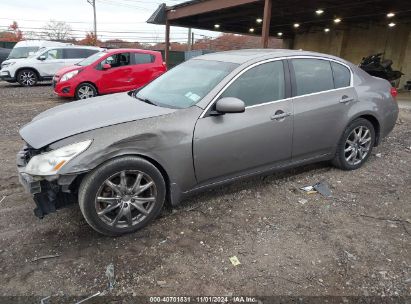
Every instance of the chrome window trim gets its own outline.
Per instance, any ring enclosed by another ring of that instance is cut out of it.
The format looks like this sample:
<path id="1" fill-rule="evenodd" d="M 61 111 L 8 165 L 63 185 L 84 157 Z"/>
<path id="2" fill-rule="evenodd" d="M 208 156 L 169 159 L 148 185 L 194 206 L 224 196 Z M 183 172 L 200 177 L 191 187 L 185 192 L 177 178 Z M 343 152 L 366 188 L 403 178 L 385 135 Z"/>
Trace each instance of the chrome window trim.
<path id="1" fill-rule="evenodd" d="M 249 70 L 255 67 L 266 63 L 273 62 L 281 60 L 304 59 L 316 59 L 330 61 L 340 64 L 346 67 L 350 72 L 350 85 L 345 87 L 338 88 L 325 91 L 311 93 L 292 97 L 263 103 L 246 107 L 246 109 L 253 108 L 261 106 L 294 99 L 302 97 L 306 97 L 329 92 L 336 91 L 348 88 L 353 87 L 353 72 L 350 66 L 340 61 L 330 58 L 320 56 L 308 55 L 298 55 L 294 56 L 289 56 L 274 58 L 266 59 L 262 61 L 253 64 L 247 67 L 241 71 L 222 88 L 216 95 L 204 110 L 198 119 L 204 118 L 206 114 L 228 87 L 242 75 Z"/>

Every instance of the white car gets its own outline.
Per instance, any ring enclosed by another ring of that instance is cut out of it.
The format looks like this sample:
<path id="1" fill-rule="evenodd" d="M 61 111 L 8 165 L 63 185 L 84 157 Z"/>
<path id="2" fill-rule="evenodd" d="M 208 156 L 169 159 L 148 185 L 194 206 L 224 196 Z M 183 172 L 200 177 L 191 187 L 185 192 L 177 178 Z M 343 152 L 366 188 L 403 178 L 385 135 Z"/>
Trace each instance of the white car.
<path id="1" fill-rule="evenodd" d="M 15 60 L 10 60 L 4 65 L 3 63 L 0 72 L 0 79 L 10 82 L 17 82 L 24 86 L 34 86 L 38 81 L 51 80 L 54 74 L 60 69 L 67 66 L 74 65 L 80 61 L 98 52 L 104 50 L 97 47 L 63 46 L 61 47 L 48 47 L 40 49 L 39 51 L 25 59 Z"/>
<path id="2" fill-rule="evenodd" d="M 48 47 L 55 47 L 72 46 L 72 44 L 53 41 L 43 40 L 24 40 L 16 43 L 12 50 L 10 52 L 7 57 L 2 63 L 2 67 L 6 66 L 12 62 L 15 62 L 19 60 L 25 59 L 31 56 L 37 52 L 41 49 Z"/>

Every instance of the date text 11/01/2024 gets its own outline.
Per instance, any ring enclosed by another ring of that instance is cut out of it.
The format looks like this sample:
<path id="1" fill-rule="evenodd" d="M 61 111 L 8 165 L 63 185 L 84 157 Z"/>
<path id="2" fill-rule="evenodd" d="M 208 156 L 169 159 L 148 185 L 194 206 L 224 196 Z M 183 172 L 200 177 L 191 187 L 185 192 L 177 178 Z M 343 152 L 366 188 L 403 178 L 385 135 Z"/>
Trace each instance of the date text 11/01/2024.
<path id="1" fill-rule="evenodd" d="M 187 297 L 181 296 L 183 297 L 150 297 L 150 303 L 257 303 L 258 301 L 256 298 L 252 297 L 234 296 L 230 297 L 224 296 L 220 297 L 216 296 L 215 297 L 207 296 Z"/>

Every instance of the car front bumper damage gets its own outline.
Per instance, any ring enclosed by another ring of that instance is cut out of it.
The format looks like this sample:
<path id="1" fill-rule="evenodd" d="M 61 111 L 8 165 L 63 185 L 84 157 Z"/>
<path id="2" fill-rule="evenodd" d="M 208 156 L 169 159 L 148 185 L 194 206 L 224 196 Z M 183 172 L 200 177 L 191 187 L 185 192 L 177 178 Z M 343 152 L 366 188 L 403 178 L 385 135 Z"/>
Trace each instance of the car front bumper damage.
<path id="1" fill-rule="evenodd" d="M 44 178 L 46 177 L 31 176 L 25 172 L 25 168 L 28 162 L 35 152 L 32 148 L 25 146 L 22 150 L 17 153 L 17 165 L 19 180 L 26 191 L 31 194 L 36 205 L 33 213 L 39 218 L 44 218 L 45 215 L 55 212 L 57 210 L 72 204 L 77 203 L 77 195 L 72 191 L 76 189 L 72 187 L 76 179 L 77 175 L 62 175 Z"/>

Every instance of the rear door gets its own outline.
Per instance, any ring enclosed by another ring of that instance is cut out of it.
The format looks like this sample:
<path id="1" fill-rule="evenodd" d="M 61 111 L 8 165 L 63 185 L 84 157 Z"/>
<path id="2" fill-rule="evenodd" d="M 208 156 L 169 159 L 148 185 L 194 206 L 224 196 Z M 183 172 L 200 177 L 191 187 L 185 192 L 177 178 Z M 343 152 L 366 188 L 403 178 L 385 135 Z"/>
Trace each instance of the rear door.
<path id="1" fill-rule="evenodd" d="M 293 124 L 293 109 L 292 100 L 288 99 L 288 74 L 283 61 L 279 60 L 270 62 L 262 63 L 246 71 L 230 84 L 217 99 L 225 97 L 235 97 L 244 101 L 246 105 L 245 113 L 228 114 L 217 116 L 206 115 L 198 120 L 195 128 L 193 148 L 195 171 L 199 183 L 207 183 L 211 181 L 228 179 L 231 177 L 266 169 L 290 161 L 291 155 Z"/>
<path id="2" fill-rule="evenodd" d="M 155 76 L 158 72 L 154 63 L 156 59 L 154 55 L 138 52 L 132 52 L 132 72 L 131 76 L 132 78 L 131 89 L 139 88 L 145 85 L 151 81 Z"/>
<path id="3" fill-rule="evenodd" d="M 348 115 L 351 106 L 358 101 L 356 92 L 352 84 L 351 70 L 346 65 L 330 60 L 318 58 L 297 58 L 289 60 L 292 79 L 294 102 L 294 124 L 293 147 L 293 161 L 312 158 L 320 156 L 324 156 L 333 152 L 347 123 Z"/>
<path id="4" fill-rule="evenodd" d="M 97 85 L 101 93 L 110 93 L 127 91 L 132 85 L 133 80 L 132 73 L 131 56 L 130 52 L 121 53 L 113 54 L 104 59 L 100 63 L 96 68 L 99 75 Z M 103 65 L 107 63 L 111 65 L 111 68 L 107 69 L 103 69 Z"/>

